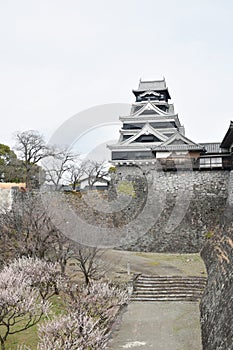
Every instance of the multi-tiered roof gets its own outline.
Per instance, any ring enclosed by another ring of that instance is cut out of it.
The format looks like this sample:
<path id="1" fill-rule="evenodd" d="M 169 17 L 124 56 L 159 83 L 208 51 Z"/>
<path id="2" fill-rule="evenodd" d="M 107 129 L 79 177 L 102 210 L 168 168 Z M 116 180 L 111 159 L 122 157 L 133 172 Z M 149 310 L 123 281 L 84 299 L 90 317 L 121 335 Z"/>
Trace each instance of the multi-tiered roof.
<path id="1" fill-rule="evenodd" d="M 185 151 L 193 152 L 202 151 L 204 147 L 192 141 L 185 136 L 184 129 L 180 122 L 178 115 L 174 112 L 174 108 L 173 104 L 169 103 L 170 95 L 164 79 L 156 81 L 140 81 L 138 89 L 133 91 L 137 101 L 132 106 L 130 115 L 119 117 L 123 124 L 120 133 L 120 138 L 117 144 L 109 146 L 112 151 L 112 161 L 121 161 L 152 160 L 164 156 L 164 152 Z"/>
<path id="2" fill-rule="evenodd" d="M 181 124 L 178 115 L 174 111 L 174 106 L 169 101 L 171 98 L 164 78 L 163 80 L 147 81 L 140 81 L 137 89 L 132 91 L 137 99 L 132 105 L 129 116 L 121 116 L 122 127 L 120 130 L 120 137 L 118 143 L 108 146 L 112 152 L 112 162 L 116 164 L 130 164 L 153 163 L 159 159 L 161 164 L 168 168 L 174 168 L 170 161 L 175 159 L 176 165 L 181 163 L 186 159 L 191 158 L 194 168 L 199 169 L 218 168 L 231 169 L 233 156 L 233 124 L 232 122 L 226 135 L 221 143 L 198 143 L 194 142 L 185 136 L 184 128 Z"/>

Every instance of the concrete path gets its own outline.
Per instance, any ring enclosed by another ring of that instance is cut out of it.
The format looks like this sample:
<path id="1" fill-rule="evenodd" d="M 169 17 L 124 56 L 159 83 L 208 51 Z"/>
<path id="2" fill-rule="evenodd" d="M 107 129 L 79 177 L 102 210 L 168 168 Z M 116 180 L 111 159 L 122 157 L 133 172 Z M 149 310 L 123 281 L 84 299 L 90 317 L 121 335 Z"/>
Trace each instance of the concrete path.
<path id="1" fill-rule="evenodd" d="M 113 332 L 111 340 L 108 347 L 109 350 L 131 349 L 146 350 L 144 349 L 163 350 L 202 350 L 201 341 L 199 317 L 199 304 L 196 302 L 131 302 L 122 316 L 122 320 L 119 323 L 119 327 Z"/>

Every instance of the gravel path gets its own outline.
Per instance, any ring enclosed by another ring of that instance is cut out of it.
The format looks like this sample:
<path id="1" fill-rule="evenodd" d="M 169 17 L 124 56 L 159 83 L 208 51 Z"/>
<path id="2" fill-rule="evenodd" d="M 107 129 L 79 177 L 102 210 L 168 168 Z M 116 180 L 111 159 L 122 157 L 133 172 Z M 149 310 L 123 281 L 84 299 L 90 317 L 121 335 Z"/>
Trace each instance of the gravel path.
<path id="1" fill-rule="evenodd" d="M 144 349 L 163 350 L 201 350 L 201 342 L 199 318 L 199 304 L 192 302 L 131 302 L 122 316 L 122 319 L 117 328 L 113 333 L 108 349 L 110 350 L 131 349 L 146 350 Z"/>
<path id="2" fill-rule="evenodd" d="M 108 350 L 140 349 L 167 350 L 201 350 L 201 340 L 199 304 L 198 302 L 131 302 L 122 315 L 122 319 L 118 320 L 118 324 L 112 334 L 112 338 L 109 344 Z M 206 274 L 204 263 L 198 254 L 168 254 L 142 253 L 110 250 L 108 253 L 108 260 L 113 262 L 116 277 L 120 279 L 127 279 L 126 267 L 128 262 L 130 262 L 130 274 L 141 273 L 157 275 L 205 276 Z"/>

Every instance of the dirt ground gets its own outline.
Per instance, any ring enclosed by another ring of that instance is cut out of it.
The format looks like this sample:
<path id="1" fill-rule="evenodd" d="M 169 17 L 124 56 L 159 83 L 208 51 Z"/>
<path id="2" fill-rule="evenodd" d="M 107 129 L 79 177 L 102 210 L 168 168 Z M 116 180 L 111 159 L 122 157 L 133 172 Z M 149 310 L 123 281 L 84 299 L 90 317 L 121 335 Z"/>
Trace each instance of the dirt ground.
<path id="1" fill-rule="evenodd" d="M 112 250 L 107 250 L 103 256 L 104 264 L 107 268 L 107 276 L 114 279 L 114 280 L 125 281 L 129 280 L 134 274 L 142 273 L 156 275 L 173 275 L 196 276 L 206 276 L 206 271 L 204 263 L 199 254 L 175 254 L 153 253 L 135 252 Z"/>

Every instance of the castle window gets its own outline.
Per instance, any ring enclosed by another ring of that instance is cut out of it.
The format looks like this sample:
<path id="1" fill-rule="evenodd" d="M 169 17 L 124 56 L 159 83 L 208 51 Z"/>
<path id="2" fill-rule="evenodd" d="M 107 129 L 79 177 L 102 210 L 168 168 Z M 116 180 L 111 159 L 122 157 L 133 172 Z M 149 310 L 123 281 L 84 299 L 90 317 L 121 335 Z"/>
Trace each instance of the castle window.
<path id="1" fill-rule="evenodd" d="M 146 124 L 144 123 L 126 123 L 125 125 L 124 123 L 122 129 L 125 130 L 141 129 L 142 129 L 142 127 Z"/>
<path id="2" fill-rule="evenodd" d="M 200 167 L 203 168 L 210 168 L 210 163 L 211 165 L 210 160 L 210 158 L 201 158 L 200 161 Z"/>
<path id="3" fill-rule="evenodd" d="M 123 135 L 123 141 L 124 141 L 130 138 L 131 137 L 133 136 L 131 135 Z"/>
<path id="4" fill-rule="evenodd" d="M 214 167 L 221 167 L 222 165 L 222 158 L 220 157 L 216 158 L 211 158 L 211 166 Z"/>
<path id="5" fill-rule="evenodd" d="M 222 159 L 221 157 L 217 157 L 215 158 L 200 158 L 200 168 L 213 168 L 222 167 Z"/>
<path id="6" fill-rule="evenodd" d="M 154 142 L 160 142 L 162 141 L 155 136 L 151 134 L 147 134 L 149 135 L 142 135 L 137 138 L 134 142 L 151 142 L 149 143 Z"/>

